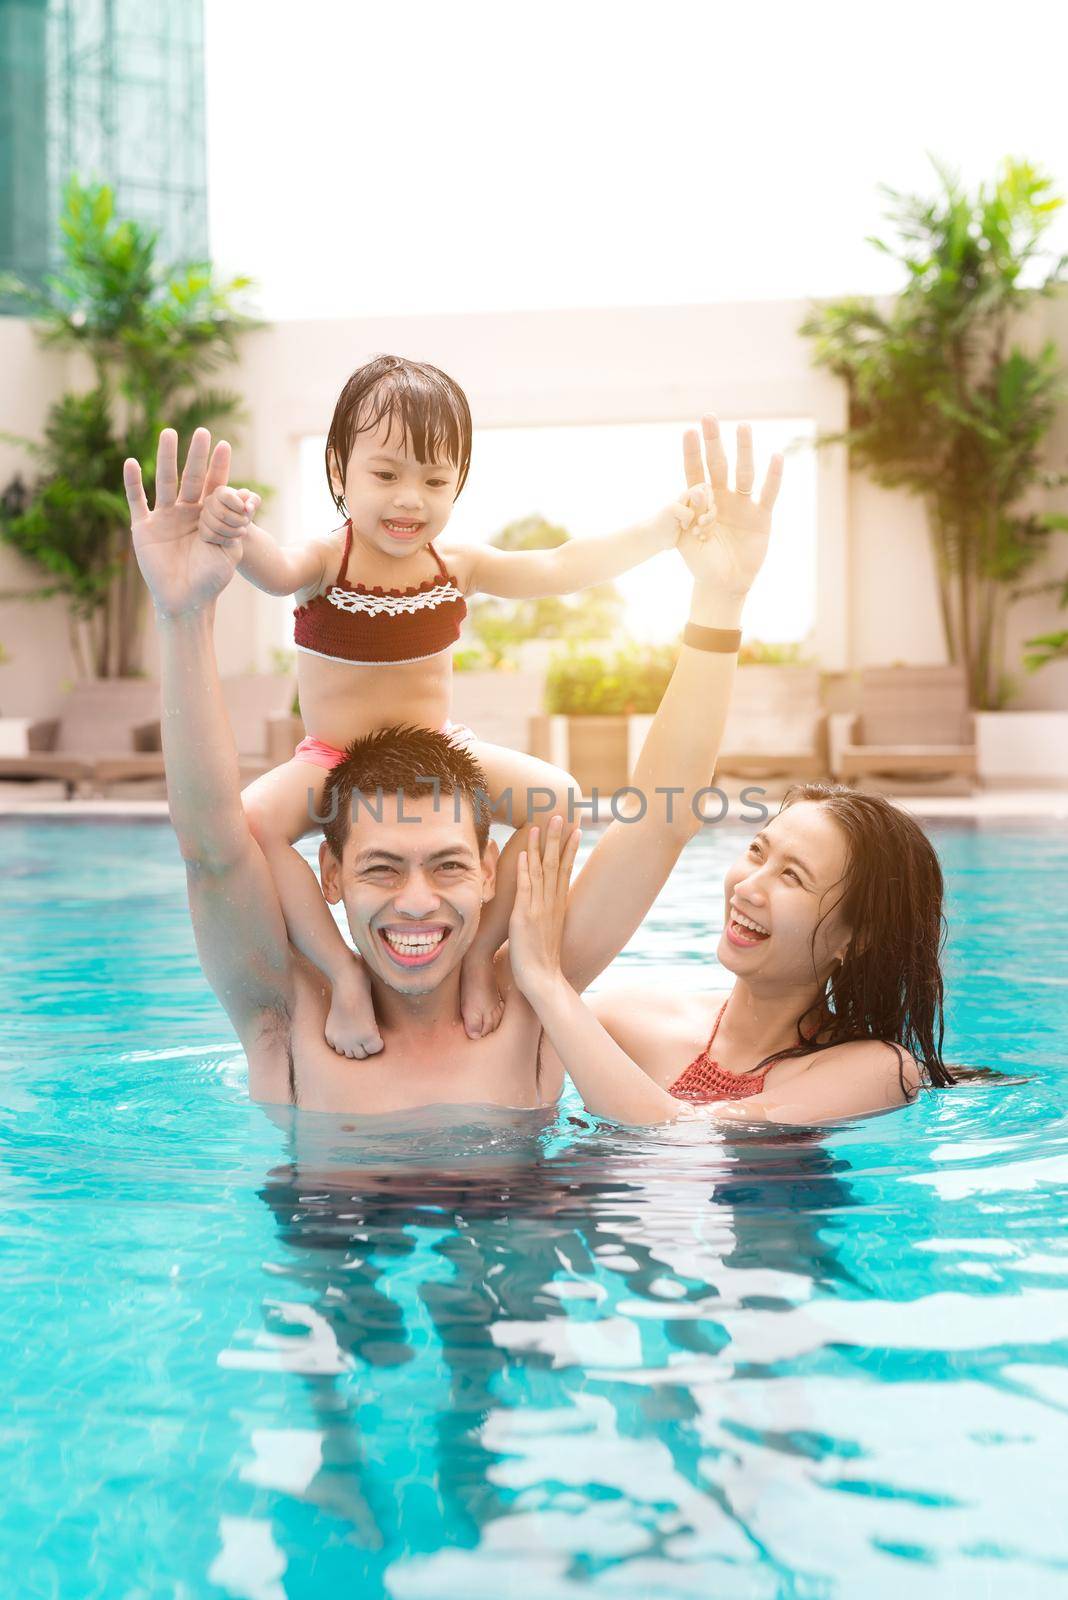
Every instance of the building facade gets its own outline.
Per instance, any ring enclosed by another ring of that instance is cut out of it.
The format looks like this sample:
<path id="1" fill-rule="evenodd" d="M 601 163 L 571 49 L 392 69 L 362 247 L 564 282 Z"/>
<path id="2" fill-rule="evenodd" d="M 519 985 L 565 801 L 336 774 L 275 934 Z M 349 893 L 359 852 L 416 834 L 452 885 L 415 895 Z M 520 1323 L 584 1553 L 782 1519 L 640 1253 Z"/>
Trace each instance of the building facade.
<path id="1" fill-rule="evenodd" d="M 109 184 L 115 192 L 117 214 L 159 231 L 161 259 L 172 262 L 207 259 L 208 248 L 202 0 L 169 0 L 166 6 L 145 6 L 134 0 L 0 0 L 0 270 L 36 284 L 58 264 L 61 236 L 59 222 L 64 187 L 70 176 Z"/>

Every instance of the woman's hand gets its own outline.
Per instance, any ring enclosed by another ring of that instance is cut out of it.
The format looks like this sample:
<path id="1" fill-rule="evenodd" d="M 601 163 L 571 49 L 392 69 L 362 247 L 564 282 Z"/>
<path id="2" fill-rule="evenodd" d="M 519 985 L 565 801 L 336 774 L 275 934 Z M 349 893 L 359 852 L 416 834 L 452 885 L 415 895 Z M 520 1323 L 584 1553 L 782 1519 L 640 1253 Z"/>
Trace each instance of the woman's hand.
<path id="1" fill-rule="evenodd" d="M 711 523 L 700 519 L 680 535 L 678 547 L 694 577 L 740 597 L 748 592 L 765 558 L 771 529 L 771 514 L 782 483 L 783 456 L 776 454 L 772 458 L 759 498 L 753 499 L 754 470 L 751 428 L 745 423 L 738 427 L 737 460 L 734 491 L 730 489 L 727 457 L 716 418 L 710 415 L 701 418 L 711 495 Z M 684 466 L 690 496 L 706 484 L 700 437 L 693 428 L 684 434 Z"/>
<path id="2" fill-rule="evenodd" d="M 576 825 L 564 840 L 562 818 L 554 815 L 547 830 L 529 829 L 528 848 L 519 854 L 516 894 L 509 926 L 509 961 L 520 990 L 531 1000 L 534 993 L 563 979 L 560 967 L 560 951 L 570 878 L 582 832 Z"/>
<path id="3" fill-rule="evenodd" d="M 230 465 L 230 444 L 220 440 L 212 454 L 210 433 L 202 427 L 194 432 L 179 485 L 177 434 L 171 429 L 163 430 L 158 443 L 155 506 L 150 510 L 145 495 L 139 461 L 131 458 L 124 463 L 124 481 L 130 510 L 134 548 L 138 564 L 160 615 L 173 617 L 205 609 L 229 583 L 242 556 L 240 538 L 222 545 L 200 538 L 199 525 L 202 501 L 227 482 Z"/>

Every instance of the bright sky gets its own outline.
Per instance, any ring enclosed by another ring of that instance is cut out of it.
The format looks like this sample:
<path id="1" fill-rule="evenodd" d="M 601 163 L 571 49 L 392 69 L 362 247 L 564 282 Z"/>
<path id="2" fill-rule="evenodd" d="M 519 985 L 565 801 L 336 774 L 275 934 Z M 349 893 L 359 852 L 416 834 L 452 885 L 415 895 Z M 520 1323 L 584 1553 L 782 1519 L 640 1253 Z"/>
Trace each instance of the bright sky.
<path id="1" fill-rule="evenodd" d="M 696 303 L 889 291 L 899 282 L 893 266 L 864 240 L 881 227 L 879 184 L 931 190 L 930 151 L 956 167 L 970 184 L 990 175 L 1004 154 L 1024 155 L 1067 186 L 1063 70 L 1056 8 L 1046 0 L 900 1 L 879 8 L 831 0 L 726 5 L 722 0 L 659 0 L 655 7 L 608 0 L 462 0 L 385 0 L 377 6 L 352 0 L 206 0 L 210 207 L 213 253 L 220 270 L 253 274 L 264 314 L 281 319 Z M 511 519 L 539 510 L 579 535 L 625 524 L 660 504 L 676 483 L 677 428 L 482 430 L 454 529 L 480 539 Z M 811 625 L 814 538 L 811 466 L 793 458 L 779 527 L 789 525 L 796 583 L 751 601 L 746 626 L 753 637 L 795 638 Z M 679 627 L 676 571 L 664 558 L 624 581 L 634 630 L 663 637 Z M 617 499 L 601 490 L 621 458 L 629 465 L 626 491 Z M 785 431 L 767 423 L 756 441 L 765 456 Z M 307 475 L 308 508 L 319 522 L 316 462 Z M 1068 220 L 1060 221 L 1055 241 L 1068 251 Z"/>
<path id="2" fill-rule="evenodd" d="M 221 268 L 254 274 L 267 316 L 283 318 L 689 303 L 879 291 L 897 283 L 890 266 L 863 240 L 880 226 L 879 183 L 924 188 L 931 183 L 928 150 L 959 167 L 969 182 L 987 176 L 1005 153 L 1025 154 L 1065 185 L 1064 27 L 1051 0 L 896 0 L 893 5 L 787 0 L 665 0 L 635 6 L 612 0 L 466 0 L 448 5 L 436 0 L 206 0 L 209 174 L 213 253 Z"/>

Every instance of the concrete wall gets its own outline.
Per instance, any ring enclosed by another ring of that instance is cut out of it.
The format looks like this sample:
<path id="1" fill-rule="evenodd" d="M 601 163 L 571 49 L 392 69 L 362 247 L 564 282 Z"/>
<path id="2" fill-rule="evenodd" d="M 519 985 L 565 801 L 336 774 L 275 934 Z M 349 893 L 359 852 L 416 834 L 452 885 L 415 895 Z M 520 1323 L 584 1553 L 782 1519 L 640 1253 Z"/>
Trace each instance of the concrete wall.
<path id="1" fill-rule="evenodd" d="M 489 427 L 659 421 L 698 415 L 710 406 L 731 417 L 813 417 L 821 430 L 836 430 L 845 422 L 844 388 L 810 366 L 810 347 L 796 332 L 806 307 L 800 302 L 727 305 L 292 322 L 261 330 L 245 340 L 241 363 L 225 380 L 243 395 L 248 419 L 238 434 L 234 477 L 273 485 L 270 525 L 300 539 L 313 530 L 301 528 L 300 440 L 325 431 L 340 384 L 356 365 L 378 351 L 403 351 L 431 361 L 453 373 L 469 394 L 476 426 Z M 922 506 L 903 494 L 883 491 L 848 471 L 842 451 L 822 451 L 818 469 L 818 599 L 814 643 L 821 665 L 832 672 L 886 661 L 937 662 L 945 659 Z M 0 637 L 16 660 L 0 670 L 0 713 L 45 715 L 57 705 L 71 670 L 62 608 L 0 605 Z M 24 324 L 0 318 L 0 428 L 37 433 L 48 402 L 67 382 L 65 360 L 39 352 Z M 220 604 L 217 634 L 221 670 L 228 673 L 267 668 L 277 633 L 277 601 L 235 581 Z M 1038 709 L 1068 705 L 1068 661 L 1022 680 L 1018 705 Z M 1010 644 L 1063 623 L 1050 597 L 1021 606 L 1010 631 Z M 1068 297 L 1036 309 L 1033 332 L 1055 336 L 1068 361 Z M 1068 409 L 1051 440 L 1050 464 L 1068 457 Z M 0 548 L 0 587 L 25 577 L 10 553 Z M 0 485 L 7 482 L 18 454 L 0 444 Z M 1046 564 L 1051 573 L 1068 569 L 1068 540 Z"/>
<path id="2" fill-rule="evenodd" d="M 1006 633 L 1006 657 L 1020 687 L 1011 707 L 1035 710 L 1060 710 L 1068 708 L 1068 658 L 1052 663 L 1033 675 L 1015 667 L 1023 641 L 1038 634 L 1068 629 L 1068 610 L 1057 607 L 1055 594 L 1019 600 L 1010 613 Z M 1032 319 L 1030 342 L 1036 345 L 1051 339 L 1058 349 L 1061 369 L 1068 369 L 1068 294 L 1063 293 L 1053 300 L 1040 303 Z M 1068 574 L 1068 533 L 1053 534 L 1045 559 L 1023 580 L 1028 585 L 1052 578 L 1063 580 Z M 1068 404 L 1061 404 L 1046 442 L 1045 461 L 1049 471 L 1068 472 Z M 1049 492 L 1046 505 L 1035 508 L 1068 513 L 1068 487 Z"/>
<path id="3" fill-rule="evenodd" d="M 31 603 L 25 600 L 0 600 L 0 642 L 11 661 L 0 665 L 0 716 L 46 717 L 51 714 L 61 699 L 63 683 L 72 679 L 73 673 L 65 606 L 58 600 Z M 8 317 L 0 317 L 0 432 L 39 438 L 48 406 L 66 387 L 64 357 L 41 349 L 27 323 Z M 44 584 L 39 571 L 0 542 L 0 592 L 35 590 Z M 0 438 L 0 491 L 6 487 L 17 471 L 28 484 L 33 480 L 33 465 L 24 451 Z"/>

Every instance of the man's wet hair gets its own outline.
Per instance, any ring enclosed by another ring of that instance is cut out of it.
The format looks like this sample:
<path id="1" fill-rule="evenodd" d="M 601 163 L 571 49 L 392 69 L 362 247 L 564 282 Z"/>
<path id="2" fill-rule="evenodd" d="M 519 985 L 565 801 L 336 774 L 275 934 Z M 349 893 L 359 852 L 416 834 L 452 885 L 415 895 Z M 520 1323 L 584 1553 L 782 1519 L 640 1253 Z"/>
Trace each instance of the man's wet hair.
<path id="1" fill-rule="evenodd" d="M 325 460 L 330 493 L 338 510 L 347 515 L 343 484 L 355 440 L 360 434 L 373 432 L 386 419 L 410 445 L 420 464 L 449 461 L 457 471 L 456 499 L 464 487 L 469 472 L 472 444 L 472 420 L 468 401 L 459 384 L 434 365 L 382 354 L 357 369 L 348 379 L 336 403 L 326 443 Z M 331 476 L 332 468 L 339 481 L 337 488 Z"/>
<path id="2" fill-rule="evenodd" d="M 411 800 L 434 795 L 453 812 L 458 798 L 472 807 L 479 853 L 486 851 L 491 819 L 487 776 L 476 759 L 442 732 L 413 725 L 393 725 L 354 740 L 346 747 L 344 759 L 329 772 L 319 814 L 327 818 L 323 825 L 325 839 L 339 862 L 352 825 L 354 806 L 362 800 L 377 814 L 383 798 L 395 797 L 398 793 Z"/>

